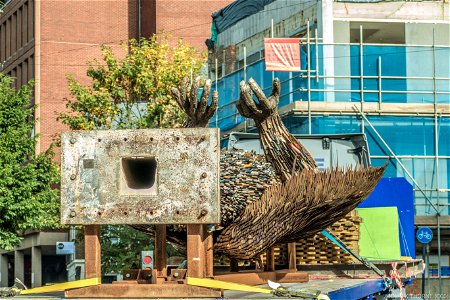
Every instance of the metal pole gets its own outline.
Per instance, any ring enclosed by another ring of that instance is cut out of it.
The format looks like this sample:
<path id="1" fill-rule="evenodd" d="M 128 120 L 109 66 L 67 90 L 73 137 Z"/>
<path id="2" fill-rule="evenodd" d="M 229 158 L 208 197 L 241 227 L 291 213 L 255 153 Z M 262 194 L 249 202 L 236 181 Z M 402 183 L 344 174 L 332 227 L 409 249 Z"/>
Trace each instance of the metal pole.
<path id="1" fill-rule="evenodd" d="M 74 225 L 70 225 L 69 232 L 69 241 L 71 242 L 75 242 L 76 238 L 76 229 Z M 76 254 L 75 251 L 72 255 L 71 253 L 69 257 L 69 262 L 71 262 L 76 258 Z"/>
<path id="2" fill-rule="evenodd" d="M 311 61 L 310 56 L 310 22 L 308 19 L 307 24 L 307 80 L 308 100 L 308 134 L 312 135 L 311 115 L 311 84 L 310 79 L 311 81 L 310 66 Z"/>
<path id="3" fill-rule="evenodd" d="M 437 214 L 439 214 L 438 210 L 433 204 L 429 198 L 425 193 L 425 192 L 410 173 L 400 160 L 395 154 L 389 146 L 384 140 L 375 128 L 367 118 L 356 105 L 353 105 L 354 109 L 358 112 L 374 132 L 390 153 L 401 167 L 414 184 L 424 197 L 430 204 L 433 207 Z"/>
<path id="4" fill-rule="evenodd" d="M 274 36 L 274 21 L 275 20 L 271 19 L 271 38 L 275 37 Z"/>
<path id="5" fill-rule="evenodd" d="M 379 112 L 381 112 L 382 98 L 382 59 L 380 55 L 378 58 L 378 99 L 378 108 Z"/>
<path id="6" fill-rule="evenodd" d="M 246 76 L 247 78 L 246 73 L 246 57 L 247 55 L 246 50 L 246 46 L 243 47 L 244 57 L 244 79 L 245 83 L 247 81 Z M 247 132 L 247 118 L 245 118 L 244 125 L 244 131 Z"/>
<path id="7" fill-rule="evenodd" d="M 215 62 L 215 89 L 217 92 L 218 84 L 218 60 L 216 57 Z"/>
<path id="8" fill-rule="evenodd" d="M 293 76 L 292 72 L 289 72 L 289 91 L 294 91 L 293 90 Z M 292 92 L 289 95 L 289 103 L 293 103 L 294 93 Z"/>
<path id="9" fill-rule="evenodd" d="M 218 87 L 218 60 L 216 57 L 215 62 L 215 91 L 217 91 Z M 218 127 L 218 107 L 220 106 L 217 106 L 215 114 L 215 119 L 216 127 Z"/>
<path id="10" fill-rule="evenodd" d="M 427 263 L 426 268 L 427 272 L 426 276 L 427 278 L 427 295 L 431 294 L 431 289 L 430 274 L 429 265 L 430 257 L 429 259 L 430 252 L 430 248 L 429 244 L 426 245 Z"/>
<path id="11" fill-rule="evenodd" d="M 316 83 L 320 82 L 319 81 L 319 60 L 318 55 L 319 57 L 318 44 L 318 31 L 316 27 L 315 29 L 315 63 L 315 67 Z"/>
<path id="12" fill-rule="evenodd" d="M 423 243 L 422 246 L 422 255 L 425 266 L 424 273 L 423 271 L 422 278 L 422 294 L 424 297 L 425 293 L 425 276 L 428 269 L 426 266 L 427 266 L 426 261 L 426 244 Z"/>
<path id="13" fill-rule="evenodd" d="M 436 68 L 435 45 L 435 29 L 433 26 L 433 47 L 432 45 L 433 53 L 433 86 L 434 108 L 434 131 L 435 137 L 434 135 L 435 141 L 435 181 L 436 189 L 439 190 L 439 145 L 438 122 L 437 105 L 436 82 Z M 442 287 L 441 264 L 441 244 L 440 223 L 440 203 L 439 194 L 437 191 L 436 196 L 436 204 L 439 210 L 439 212 L 436 216 L 437 220 L 438 255 L 438 266 L 439 288 L 439 294 L 443 295 L 442 294 Z"/>
<path id="14" fill-rule="evenodd" d="M 247 52 L 246 54 L 247 50 L 246 52 L 246 46 L 243 47 L 244 60 L 243 58 L 244 64 L 244 81 L 247 81 L 246 71 L 247 67 L 246 60 Z"/>
<path id="15" fill-rule="evenodd" d="M 223 50 L 223 57 L 222 68 L 222 72 L 221 76 L 223 77 L 225 76 L 226 66 L 227 62 L 226 64 L 226 52 L 227 51 Z"/>
<path id="16" fill-rule="evenodd" d="M 364 112 L 364 105 L 363 107 L 364 99 L 364 85 L 363 70 L 364 72 L 363 63 L 363 29 L 361 24 L 360 26 L 360 74 L 360 109 L 363 114 Z M 362 119 L 361 122 L 361 132 L 364 133 L 364 119 Z"/>
<path id="17" fill-rule="evenodd" d="M 275 20 L 271 19 L 271 38 L 275 37 L 274 36 L 274 21 Z M 272 71 L 272 81 L 273 81 L 275 77 L 274 75 L 274 71 Z"/>

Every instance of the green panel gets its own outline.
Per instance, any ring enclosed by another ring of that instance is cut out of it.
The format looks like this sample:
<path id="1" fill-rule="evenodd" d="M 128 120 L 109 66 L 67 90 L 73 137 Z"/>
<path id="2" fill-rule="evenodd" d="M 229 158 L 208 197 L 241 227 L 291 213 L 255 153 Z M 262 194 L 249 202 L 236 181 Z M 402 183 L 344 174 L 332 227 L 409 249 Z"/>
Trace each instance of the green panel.
<path id="1" fill-rule="evenodd" d="M 396 207 L 382 207 L 380 208 L 360 208 L 356 210 L 362 219 L 360 226 L 359 255 L 363 257 L 372 260 L 395 260 L 400 259 L 400 247 L 398 223 L 399 219 L 397 209 Z"/>

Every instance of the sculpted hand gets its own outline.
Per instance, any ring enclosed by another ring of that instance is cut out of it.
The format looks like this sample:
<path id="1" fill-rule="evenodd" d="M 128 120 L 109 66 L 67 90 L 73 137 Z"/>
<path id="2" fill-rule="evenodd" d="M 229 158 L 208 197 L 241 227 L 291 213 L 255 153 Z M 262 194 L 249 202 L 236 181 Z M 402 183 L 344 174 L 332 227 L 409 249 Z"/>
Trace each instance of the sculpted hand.
<path id="1" fill-rule="evenodd" d="M 211 91 L 211 80 L 207 80 L 204 86 L 200 100 L 198 100 L 198 94 L 200 83 L 200 77 L 197 77 L 194 81 L 189 92 L 189 83 L 187 78 L 184 78 L 179 88 L 172 88 L 172 95 L 182 110 L 187 114 L 188 118 L 185 127 L 191 128 L 196 127 L 207 127 L 210 119 L 215 113 L 218 103 L 218 94 L 215 90 L 212 95 L 212 101 L 210 105 L 208 105 L 209 96 Z"/>
<path id="2" fill-rule="evenodd" d="M 237 104 L 237 108 L 240 114 L 247 118 L 251 118 L 255 120 L 255 122 L 261 122 L 271 116 L 277 114 L 278 109 L 277 109 L 279 101 L 280 89 L 280 82 L 278 78 L 274 78 L 272 86 L 272 91 L 271 95 L 267 98 L 257 83 L 251 78 L 250 78 L 247 85 L 245 81 L 241 81 L 240 86 L 240 98 Z M 258 99 L 258 103 L 252 99 L 251 90 Z"/>
<path id="3" fill-rule="evenodd" d="M 243 80 L 240 84 L 240 98 L 237 104 L 237 108 L 240 114 L 245 117 L 253 119 L 258 130 L 262 147 L 264 151 L 267 161 L 271 162 L 276 172 L 284 180 L 289 179 L 291 175 L 304 169 L 315 169 L 316 165 L 314 160 L 310 154 L 285 127 L 278 112 L 278 106 L 281 87 L 279 78 L 274 78 L 272 86 L 272 93 L 267 98 L 257 83 L 251 77 L 247 85 Z M 251 94 L 251 90 L 258 100 L 254 100 Z"/>

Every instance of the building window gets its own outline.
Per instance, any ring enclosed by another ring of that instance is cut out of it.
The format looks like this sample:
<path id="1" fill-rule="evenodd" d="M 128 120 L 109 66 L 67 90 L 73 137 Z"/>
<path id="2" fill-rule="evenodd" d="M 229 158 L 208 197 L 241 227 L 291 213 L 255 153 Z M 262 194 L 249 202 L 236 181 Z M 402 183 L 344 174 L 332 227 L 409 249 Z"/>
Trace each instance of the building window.
<path id="1" fill-rule="evenodd" d="M 350 43 L 360 43 L 360 26 L 362 26 L 362 31 L 363 43 L 382 44 L 405 44 L 405 24 L 392 22 L 387 23 L 375 22 L 350 22 Z"/>

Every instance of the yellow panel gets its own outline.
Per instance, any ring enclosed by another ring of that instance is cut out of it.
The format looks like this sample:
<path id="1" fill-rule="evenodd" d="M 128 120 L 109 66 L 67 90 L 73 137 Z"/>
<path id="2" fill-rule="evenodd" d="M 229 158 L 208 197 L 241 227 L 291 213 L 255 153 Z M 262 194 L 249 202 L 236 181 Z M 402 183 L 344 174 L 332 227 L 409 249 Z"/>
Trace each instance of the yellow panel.
<path id="1" fill-rule="evenodd" d="M 46 293 L 66 290 L 70 289 L 79 288 L 98 285 L 102 283 L 100 278 L 90 278 L 92 279 L 87 279 L 56 284 L 53 285 L 40 287 L 24 290 L 21 291 L 21 294 L 27 294 Z"/>
<path id="2" fill-rule="evenodd" d="M 211 279 L 203 279 L 199 278 L 187 277 L 187 284 L 204 287 L 220 289 L 231 290 L 260 293 L 271 294 L 271 289 L 260 288 L 248 285 L 234 283 L 222 281 Z"/>

